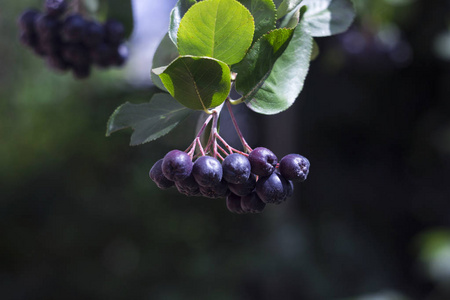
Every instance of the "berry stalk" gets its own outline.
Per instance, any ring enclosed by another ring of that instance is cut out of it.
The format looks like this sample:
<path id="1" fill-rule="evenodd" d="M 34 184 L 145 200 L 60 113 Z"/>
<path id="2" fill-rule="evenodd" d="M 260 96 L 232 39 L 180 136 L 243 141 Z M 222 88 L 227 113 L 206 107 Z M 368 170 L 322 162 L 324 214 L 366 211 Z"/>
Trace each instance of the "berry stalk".
<path id="1" fill-rule="evenodd" d="M 249 146 L 240 130 L 239 126 L 238 125 L 233 112 L 232 113 L 232 109 L 231 104 L 229 99 L 226 100 L 227 108 L 228 110 L 232 121 L 236 131 L 242 144 L 244 148 L 244 151 L 249 152 L 253 151 L 251 150 L 253 149 Z"/>
<path id="2" fill-rule="evenodd" d="M 246 156 L 253 150 L 246 141 L 238 125 L 229 101 L 227 98 L 226 103 L 234 127 L 244 149 L 243 151 L 236 149 L 229 145 L 223 137 L 221 137 L 218 131 L 219 116 L 222 106 L 212 111 L 201 127 L 190 146 L 184 151 L 192 158 L 199 156 L 204 156 L 210 154 L 215 158 L 218 158 L 223 161 L 225 157 L 233 153 L 237 153 Z M 211 121 L 212 119 L 211 132 L 205 147 L 201 145 L 200 137 L 204 133 L 206 128 Z M 196 155 L 194 154 L 198 146 L 200 153 Z"/>
<path id="3" fill-rule="evenodd" d="M 207 126 L 213 117 L 213 114 L 211 114 L 207 118 L 191 144 L 185 151 L 191 158 L 192 159 L 193 159 L 197 145 L 198 145 L 201 155 L 204 156 L 206 155 L 205 150 L 202 146 L 201 143 L 200 138 L 201 136 L 204 132 Z"/>
<path id="4" fill-rule="evenodd" d="M 219 115 L 223 105 L 212 111 L 208 111 L 209 115 L 201 127 L 191 144 L 185 151 L 173 150 L 168 153 L 152 167 L 149 173 L 150 178 L 162 189 L 166 189 L 175 186 L 179 192 L 188 196 L 203 196 L 209 198 L 226 198 L 226 206 L 232 213 L 261 213 L 267 204 L 280 204 L 292 196 L 294 187 L 293 181 L 301 182 L 305 180 L 309 172 L 310 163 L 306 158 L 298 154 L 287 154 L 278 164 L 278 159 L 274 153 L 267 148 L 259 147 L 252 149 L 245 140 L 234 115 L 228 98 L 226 104 L 236 131 L 244 148 L 245 153 L 230 146 L 218 131 Z M 202 147 L 201 138 L 210 122 L 212 127 L 205 147 Z M 199 153 L 195 154 L 198 148 Z"/>

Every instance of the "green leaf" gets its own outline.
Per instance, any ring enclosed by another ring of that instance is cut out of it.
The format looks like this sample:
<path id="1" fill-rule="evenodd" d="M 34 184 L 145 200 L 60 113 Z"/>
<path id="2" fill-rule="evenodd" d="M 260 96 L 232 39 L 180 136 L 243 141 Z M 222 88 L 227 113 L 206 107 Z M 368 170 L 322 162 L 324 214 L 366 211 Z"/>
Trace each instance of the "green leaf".
<path id="1" fill-rule="evenodd" d="M 284 0 L 273 0 L 274 3 L 277 9 L 278 9 L 278 8 L 281 4 L 283 1 Z"/>
<path id="2" fill-rule="evenodd" d="M 298 8 L 300 4 L 303 0 L 284 0 L 279 6 L 277 9 L 277 15 L 278 19 L 280 19 L 285 16 L 289 13 L 295 12 Z"/>
<path id="3" fill-rule="evenodd" d="M 169 65 L 171 62 L 179 56 L 178 50 L 169 37 L 169 34 L 166 34 L 160 43 L 158 47 L 155 52 L 152 63 L 152 69 L 157 68 Z M 163 90 L 167 91 L 159 77 L 151 71 L 151 78 L 154 85 Z"/>
<path id="4" fill-rule="evenodd" d="M 92 14 L 96 13 L 99 9 L 100 5 L 99 0 L 82 0 L 83 7 L 91 14 Z"/>
<path id="5" fill-rule="evenodd" d="M 316 41 L 314 40 L 313 39 L 313 44 L 312 49 L 310 61 L 311 59 L 311 61 L 316 59 L 320 53 L 320 50 L 318 45 Z"/>
<path id="6" fill-rule="evenodd" d="M 309 68 L 312 46 L 312 37 L 306 32 L 303 20 L 294 30 L 291 40 L 282 54 L 273 65 L 270 71 L 262 81 L 240 99 L 244 100 L 249 108 L 258 113 L 270 115 L 278 113 L 287 109 L 293 104 L 303 87 L 304 81 Z"/>
<path id="7" fill-rule="evenodd" d="M 278 28 L 295 28 L 297 25 L 303 12 L 302 8 L 306 8 L 304 10 L 307 8 L 303 6 L 303 7 L 302 7 L 300 3 L 296 8 L 288 13 L 281 19 L 279 23 Z"/>
<path id="8" fill-rule="evenodd" d="M 182 106 L 168 94 L 160 93 L 153 96 L 149 103 L 134 104 L 127 102 L 118 107 L 111 116 L 107 124 L 107 136 L 114 132 L 122 129 L 131 127 L 134 131 L 131 137 L 130 146 L 139 145 L 156 139 L 170 132 L 177 124 L 188 116 L 192 111 Z"/>
<path id="9" fill-rule="evenodd" d="M 130 37 L 133 31 L 134 23 L 133 15 L 132 6 L 131 0 L 103 0 L 107 2 L 106 3 L 107 11 L 106 18 L 115 20 L 120 22 L 124 25 L 126 38 Z"/>
<path id="10" fill-rule="evenodd" d="M 424 231 L 420 233 L 415 239 L 414 243 L 419 253 L 419 257 L 423 263 L 429 264 L 433 262 L 438 257 L 444 253 L 450 251 L 450 231 L 445 228 L 441 228 L 437 227 L 439 228 Z"/>
<path id="11" fill-rule="evenodd" d="M 177 35 L 181 19 L 182 19 L 184 15 L 192 5 L 196 4 L 198 2 L 195 0 L 178 0 L 178 1 L 175 6 L 172 10 L 170 16 L 170 21 L 168 34 L 175 45 L 177 44 Z"/>
<path id="12" fill-rule="evenodd" d="M 264 34 L 271 30 L 275 29 L 275 27 L 277 16 L 275 5 L 272 0 L 239 0 L 250 12 L 254 16 L 255 30 L 253 40 L 254 42 L 258 39 Z"/>
<path id="13" fill-rule="evenodd" d="M 353 21 L 355 14 L 351 0 L 305 0 L 302 4 L 307 6 L 307 10 L 304 16 L 306 22 L 308 26 L 308 32 L 315 37 L 322 37 L 341 33 L 347 30 Z"/>
<path id="14" fill-rule="evenodd" d="M 207 57 L 182 56 L 173 61 L 169 66 L 152 70 L 155 74 L 159 75 L 165 87 L 173 97 L 183 105 L 189 108 L 197 110 L 204 110 L 215 107 L 223 103 L 229 94 L 231 81 L 230 70 L 225 63 L 215 59 Z"/>
<path id="15" fill-rule="evenodd" d="M 244 56 L 246 51 L 252 43 L 254 30 L 254 22 L 251 13 L 241 4 L 235 0 L 208 0 L 199 2 L 191 7 L 181 20 L 177 38 L 178 48 L 181 55 L 205 56 L 212 57 L 231 65 L 240 61 Z"/>
<path id="16" fill-rule="evenodd" d="M 242 61 L 233 67 L 233 71 L 237 73 L 236 82 L 236 90 L 247 97 L 252 97 L 263 84 L 266 79 L 270 74 L 274 65 L 279 57 L 280 57 L 288 45 L 294 31 L 294 29 L 276 29 L 262 36 L 252 47 Z"/>

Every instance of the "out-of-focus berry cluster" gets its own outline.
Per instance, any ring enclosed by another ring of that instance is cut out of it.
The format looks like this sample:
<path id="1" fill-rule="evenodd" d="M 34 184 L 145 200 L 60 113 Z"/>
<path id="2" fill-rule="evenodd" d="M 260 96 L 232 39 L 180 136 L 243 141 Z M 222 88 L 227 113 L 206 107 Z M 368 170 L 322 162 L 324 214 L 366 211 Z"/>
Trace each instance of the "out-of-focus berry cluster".
<path id="1" fill-rule="evenodd" d="M 81 79 L 90 75 L 92 65 L 102 68 L 107 68 L 113 66 L 122 66 L 127 58 L 127 49 L 124 43 L 124 26 L 119 22 L 110 20 L 102 24 L 92 20 L 88 20 L 78 13 L 71 13 L 67 11 L 67 2 L 63 0 L 46 0 L 44 13 L 34 9 L 28 9 L 23 12 L 18 21 L 21 30 L 20 37 L 21 42 L 33 50 L 36 54 L 45 58 L 49 67 L 57 71 L 64 71 L 71 70 L 76 78 Z"/>
<path id="2" fill-rule="evenodd" d="M 290 154 L 283 157 L 279 163 L 277 158 L 273 152 L 266 148 L 258 147 L 251 151 L 248 156 L 236 153 L 226 156 L 222 162 L 211 156 L 201 156 L 193 162 L 188 154 L 179 150 L 173 150 L 166 154 L 164 158 L 156 162 L 150 170 L 149 175 L 159 188 L 166 189 L 175 186 L 179 192 L 188 196 L 204 196 L 210 198 L 226 198 L 227 208 L 234 213 L 261 213 L 267 204 L 280 204 L 293 195 L 293 181 L 305 181 L 309 172 L 310 163 L 306 158 L 298 154 Z"/>

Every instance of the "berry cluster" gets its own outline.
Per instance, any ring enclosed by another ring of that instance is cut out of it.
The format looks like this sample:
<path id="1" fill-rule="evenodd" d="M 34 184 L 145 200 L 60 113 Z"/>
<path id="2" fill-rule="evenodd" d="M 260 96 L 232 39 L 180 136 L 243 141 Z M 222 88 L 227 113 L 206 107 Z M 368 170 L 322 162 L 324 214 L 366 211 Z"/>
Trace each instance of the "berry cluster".
<path id="1" fill-rule="evenodd" d="M 90 76 L 91 65 L 95 65 L 101 68 L 106 68 L 112 66 L 120 66 L 124 64 L 127 58 L 127 50 L 123 43 L 125 31 L 121 23 L 111 19 L 103 24 L 83 18 L 83 16 L 77 13 L 70 14 L 67 10 L 67 2 L 63 0 L 45 0 L 45 14 L 33 9 L 25 10 L 19 18 L 19 25 L 21 29 L 20 39 L 23 44 L 31 48 L 36 54 L 45 58 L 49 67 L 57 71 L 65 71 L 71 69 L 75 77 L 81 79 Z"/>
<path id="2" fill-rule="evenodd" d="M 257 213 L 262 212 L 267 203 L 280 204 L 293 194 L 293 181 L 304 181 L 308 176 L 310 163 L 306 158 L 298 154 L 290 154 L 283 157 L 279 163 L 274 153 L 267 148 L 259 147 L 251 151 L 248 155 L 241 153 L 231 153 L 223 159 L 222 163 L 216 158 L 206 155 L 198 157 L 193 163 L 189 154 L 179 150 L 173 150 L 166 154 L 164 158 L 156 162 L 150 170 L 149 175 L 159 188 L 166 189 L 175 185 L 179 192 L 188 196 L 204 196 L 210 198 L 226 198 L 226 205 L 231 212 L 238 213 Z"/>
<path id="3" fill-rule="evenodd" d="M 226 198 L 227 208 L 232 212 L 240 214 L 245 213 L 261 213 L 267 204 L 279 204 L 283 202 L 293 194 L 293 181 L 303 182 L 307 177 L 310 165 L 309 160 L 298 154 L 290 154 L 283 157 L 279 163 L 274 153 L 268 149 L 263 147 L 252 149 L 245 140 L 238 126 L 231 108 L 231 102 L 227 98 L 226 103 L 231 119 L 243 146 L 245 153 L 230 146 L 218 133 L 218 118 L 223 105 L 213 110 L 205 122 L 192 143 L 185 151 L 173 150 L 167 153 L 164 158 L 157 161 L 150 170 L 149 175 L 159 188 L 166 189 L 175 186 L 179 192 L 188 196 L 204 196 L 210 198 Z M 207 145 L 203 148 L 200 137 L 211 120 L 213 120 Z M 199 151 L 196 155 L 197 147 Z"/>

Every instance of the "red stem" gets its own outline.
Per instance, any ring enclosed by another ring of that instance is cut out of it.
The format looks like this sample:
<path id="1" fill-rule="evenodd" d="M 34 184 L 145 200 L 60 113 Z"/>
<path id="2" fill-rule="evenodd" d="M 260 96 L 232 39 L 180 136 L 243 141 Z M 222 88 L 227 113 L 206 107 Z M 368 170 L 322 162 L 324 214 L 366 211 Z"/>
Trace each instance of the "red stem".
<path id="1" fill-rule="evenodd" d="M 200 137 L 203 133 L 206 127 L 209 123 L 213 116 L 211 114 L 205 121 L 201 128 L 197 134 L 194 140 L 190 145 L 185 151 L 189 156 L 190 154 L 191 160 L 193 157 L 193 153 L 194 155 L 196 147 L 198 144 L 200 152 L 204 157 L 205 153 L 200 141 Z"/>
<path id="2" fill-rule="evenodd" d="M 232 153 L 229 153 L 219 145 L 217 146 L 220 151 L 227 156 L 228 155 Z"/>
<path id="3" fill-rule="evenodd" d="M 226 102 L 229 113 L 234 126 L 236 131 L 243 146 L 245 152 L 251 152 L 252 150 L 252 149 L 245 140 L 245 139 L 242 134 L 236 120 L 233 112 L 232 111 L 231 103 L 230 102 L 228 98 L 226 101 Z"/>

